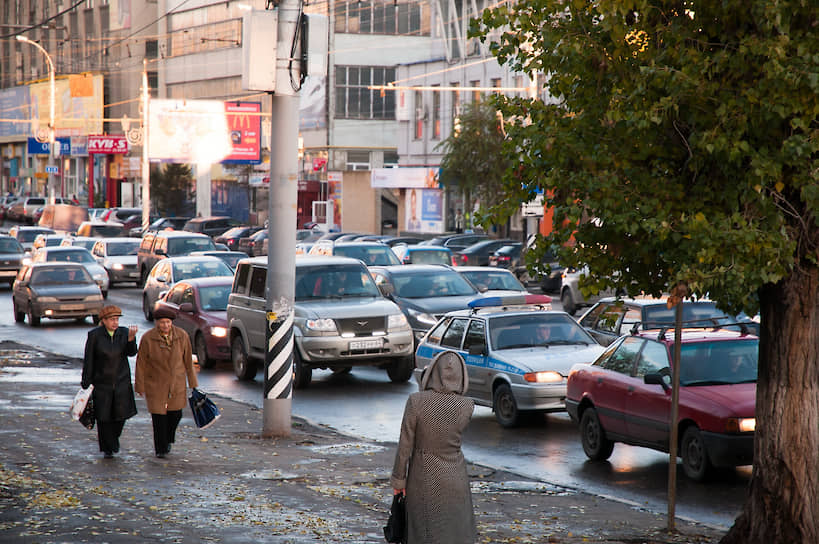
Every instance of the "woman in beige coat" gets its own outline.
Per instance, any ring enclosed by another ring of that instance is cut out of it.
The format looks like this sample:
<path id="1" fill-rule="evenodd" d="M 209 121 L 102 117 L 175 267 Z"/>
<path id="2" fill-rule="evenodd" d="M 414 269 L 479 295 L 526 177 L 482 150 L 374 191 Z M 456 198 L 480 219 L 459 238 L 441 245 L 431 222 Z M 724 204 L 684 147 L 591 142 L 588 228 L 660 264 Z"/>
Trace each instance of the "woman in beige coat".
<path id="1" fill-rule="evenodd" d="M 468 382 L 465 363 L 460 355 L 450 350 L 437 355 L 426 369 L 421 380 L 420 391 L 410 395 L 406 404 L 391 481 L 395 494 L 404 492 L 406 497 L 407 525 L 407 544 L 470 544 L 476 541 L 476 529 L 467 466 L 461 450 L 461 437 L 471 418 L 474 407 L 473 401 L 464 397 Z"/>
<path id="2" fill-rule="evenodd" d="M 187 403 L 186 378 L 188 387 L 195 388 L 198 384 L 192 361 L 192 351 L 189 337 L 183 329 L 173 326 L 172 321 L 176 316 L 174 312 L 163 307 L 154 313 L 156 326 L 144 334 L 140 341 L 135 370 L 135 392 L 146 398 L 148 410 L 152 417 L 156 457 L 164 458 L 171 449 L 171 445 L 175 440 L 175 433 L 182 416 L 182 411 Z"/>

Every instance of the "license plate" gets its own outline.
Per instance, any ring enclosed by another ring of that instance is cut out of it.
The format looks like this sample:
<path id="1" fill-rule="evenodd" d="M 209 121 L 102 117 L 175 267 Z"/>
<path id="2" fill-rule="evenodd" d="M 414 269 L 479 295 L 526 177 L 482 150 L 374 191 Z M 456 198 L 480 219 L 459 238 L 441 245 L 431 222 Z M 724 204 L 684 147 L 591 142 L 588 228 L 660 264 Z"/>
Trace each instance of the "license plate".
<path id="1" fill-rule="evenodd" d="M 82 310 L 85 306 L 81 304 L 65 304 L 60 307 L 61 310 L 69 311 L 78 310 Z"/>
<path id="2" fill-rule="evenodd" d="M 349 350 L 356 350 L 377 349 L 383 347 L 383 341 L 380 339 L 375 339 L 373 340 L 351 341 L 349 344 Z"/>
<path id="3" fill-rule="evenodd" d="M 9 270 L 11 271 L 0 271 L 0 277 L 16 277 L 16 276 L 18 272 L 13 270 Z"/>
<path id="4" fill-rule="evenodd" d="M 139 277 L 139 273 L 137 272 L 130 272 L 129 274 L 128 272 L 128 277 L 136 278 Z"/>

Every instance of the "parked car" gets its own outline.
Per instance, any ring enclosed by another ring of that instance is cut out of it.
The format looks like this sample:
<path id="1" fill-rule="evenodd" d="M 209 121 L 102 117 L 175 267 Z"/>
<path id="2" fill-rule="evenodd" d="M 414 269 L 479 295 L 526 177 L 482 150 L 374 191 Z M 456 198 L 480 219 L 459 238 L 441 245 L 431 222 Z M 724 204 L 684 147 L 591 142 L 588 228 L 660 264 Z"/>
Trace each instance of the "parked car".
<path id="1" fill-rule="evenodd" d="M 529 294 L 525 288 L 510 271 L 486 266 L 459 266 L 454 269 L 462 275 L 482 293 L 495 295 L 508 294 Z M 551 301 L 551 297 L 547 297 Z"/>
<path id="2" fill-rule="evenodd" d="M 32 250 L 34 239 L 40 234 L 57 234 L 53 229 L 36 226 L 30 226 L 14 225 L 9 230 L 9 235 L 17 239 L 26 252 Z"/>
<path id="3" fill-rule="evenodd" d="M 122 236 L 124 237 L 126 232 L 123 224 L 113 221 L 104 222 L 100 221 L 85 221 L 77 228 L 76 235 L 83 237 L 117 237 Z"/>
<path id="4" fill-rule="evenodd" d="M 94 245 L 100 238 L 96 237 L 78 236 L 68 236 L 63 239 L 61 243 L 61 247 L 69 247 L 73 246 L 82 247 L 90 251 Z"/>
<path id="5" fill-rule="evenodd" d="M 705 480 L 715 468 L 751 464 L 753 460 L 758 349 L 758 338 L 734 330 L 684 329 L 680 346 L 681 359 L 680 366 L 679 413 L 676 425 L 679 439 L 679 454 L 685 475 L 694 480 Z M 643 329 L 634 335 L 619 338 L 591 365 L 575 365 L 569 374 L 566 397 L 566 407 L 573 421 L 579 424 L 581 440 L 585 454 L 594 462 L 609 459 L 616 441 L 668 452 L 670 439 L 671 377 L 675 334 Z"/>
<path id="6" fill-rule="evenodd" d="M 393 252 L 395 253 L 401 263 L 406 264 L 429 264 L 452 265 L 452 253 L 449 249 L 442 246 L 422 245 L 411 245 L 399 244 L 392 247 Z"/>
<path id="7" fill-rule="evenodd" d="M 99 214 L 99 220 L 106 222 L 111 222 L 124 223 L 125 220 L 133 215 L 142 213 L 142 207 L 114 207 L 106 209 Z"/>
<path id="8" fill-rule="evenodd" d="M 623 335 L 645 328 L 654 329 L 665 326 L 674 327 L 676 309 L 667 307 L 667 296 L 659 298 L 647 297 L 618 299 L 614 297 L 605 297 L 584 313 L 578 322 L 602 345 L 607 346 Z M 716 303 L 709 300 L 696 300 L 682 303 L 683 313 L 683 326 L 727 326 L 738 331 L 743 327 L 750 333 L 759 336 L 759 324 L 743 314 L 739 316 L 731 316 L 716 308 Z M 728 325 L 732 323 L 739 323 L 739 325 Z"/>
<path id="9" fill-rule="evenodd" d="M 170 257 L 184 256 L 196 251 L 207 251 L 216 249 L 213 240 L 207 235 L 181 231 L 160 231 L 156 232 L 148 232 L 142 237 L 138 253 L 138 266 L 140 273 L 140 280 L 143 285 L 150 272 L 158 261 Z"/>
<path id="10" fill-rule="evenodd" d="M 293 346 L 294 388 L 306 388 L 311 381 L 313 369 L 326 368 L 338 372 L 348 371 L 355 366 L 374 366 L 385 369 L 392 382 L 406 382 L 412 375 L 414 365 L 412 332 L 399 308 L 380 293 L 366 267 L 358 260 L 340 257 L 306 257 L 296 258 Z M 267 271 L 267 259 L 251 258 L 239 262 L 227 310 L 232 359 L 235 373 L 241 379 L 253 379 L 267 349 L 265 333 L 267 326 L 265 290 Z"/>
<path id="11" fill-rule="evenodd" d="M 478 299 L 470 302 L 467 309 L 447 313 L 420 341 L 416 353 L 416 369 L 417 377 L 439 352 L 450 350 L 456 351 L 465 359 L 469 381 L 468 395 L 478 404 L 491 407 L 499 423 L 506 428 L 516 426 L 525 412 L 557 412 L 565 410 L 564 401 L 569 370 L 576 363 L 592 363 L 604 349 L 566 313 L 544 310 L 552 299 L 544 295 L 515 295 Z"/>
<path id="12" fill-rule="evenodd" d="M 42 318 L 58 319 L 63 318 L 73 318 L 79 321 L 85 320 L 90 315 L 95 322 L 103 305 L 103 297 L 97 284 L 82 264 L 66 263 L 40 262 L 24 266 L 20 271 L 13 285 L 12 299 L 14 319 L 20 324 L 28 316 L 30 326 L 38 326 Z"/>
<path id="13" fill-rule="evenodd" d="M 495 251 L 489 258 L 489 266 L 494 266 L 511 270 L 522 284 L 528 287 L 536 283 L 544 293 L 560 292 L 564 267 L 560 266 L 554 251 L 548 249 L 538 262 L 534 275 L 527 268 L 526 256 L 537 239 L 532 234 L 526 244 L 520 242 L 503 246 Z"/>
<path id="14" fill-rule="evenodd" d="M 234 226 L 238 226 L 238 222 L 229 216 L 211 216 L 207 217 L 195 217 L 186 222 L 182 230 L 190 232 L 201 233 L 213 237 L 218 236 Z"/>
<path id="15" fill-rule="evenodd" d="M 151 222 L 146 229 L 142 228 L 141 224 L 130 229 L 129 234 L 130 237 L 142 237 L 144 233 L 149 231 L 170 230 L 181 230 L 184 225 L 190 218 L 186 217 L 160 217 Z"/>
<path id="16" fill-rule="evenodd" d="M 96 261 L 88 250 L 80 247 L 69 247 L 59 246 L 57 247 L 45 247 L 38 250 L 32 255 L 32 263 L 45 262 L 78 263 L 85 267 L 88 272 L 97 284 L 102 292 L 103 298 L 107 298 L 109 286 L 109 279 L 106 270 L 100 265 Z"/>
<path id="17" fill-rule="evenodd" d="M 465 234 L 456 234 L 444 235 L 432 238 L 418 243 L 425 245 L 435 245 L 447 247 L 454 252 L 460 251 L 471 245 L 480 241 L 488 239 L 488 235 L 481 233 L 467 233 Z"/>
<path id="18" fill-rule="evenodd" d="M 196 256 L 203 255 L 216 257 L 224 261 L 234 272 L 239 261 L 249 256 L 242 252 L 237 251 L 217 250 L 212 250 L 210 251 L 199 251 L 193 252 L 189 255 Z"/>
<path id="19" fill-rule="evenodd" d="M 390 247 L 377 242 L 350 242 L 328 241 L 320 241 L 315 243 L 310 250 L 309 255 L 331 255 L 347 257 L 358 259 L 368 266 L 382 266 L 397 265 L 401 264 L 397 257 Z"/>
<path id="20" fill-rule="evenodd" d="M 446 312 L 468 308 L 468 303 L 480 295 L 476 288 L 462 276 L 449 267 L 416 264 L 381 267 L 371 267 L 370 271 L 376 283 L 384 294 L 398 305 L 404 313 L 413 331 L 415 339 L 419 340 Z"/>
<path id="21" fill-rule="evenodd" d="M 193 278 L 177 282 L 157 304 L 156 308 L 165 307 L 177 313 L 173 324 L 186 331 L 189 336 L 193 350 L 202 368 L 211 368 L 218 360 L 226 360 L 230 358 L 230 346 L 227 331 L 227 305 L 233 282 L 233 277 L 220 277 Z"/>
<path id="22" fill-rule="evenodd" d="M 563 309 L 571 315 L 575 314 L 579 308 L 593 305 L 605 296 L 613 296 L 614 292 L 610 290 L 606 290 L 595 295 L 586 296 L 580 291 L 579 283 L 581 276 L 588 275 L 588 266 L 581 269 L 565 269 L 562 275 L 560 294 L 560 298 Z"/>
<path id="23" fill-rule="evenodd" d="M 23 265 L 23 260 L 25 251 L 16 238 L 6 235 L 0 235 L 0 281 L 6 281 L 11 288 L 20 269 Z"/>
<path id="24" fill-rule="evenodd" d="M 8 216 L 8 210 L 11 206 L 19 197 L 12 195 L 8 195 L 6 196 L 0 197 L 0 221 L 7 219 L 11 219 Z"/>
<path id="25" fill-rule="evenodd" d="M 142 301 L 143 313 L 147 321 L 152 321 L 156 302 L 164 292 L 170 290 L 178 281 L 196 278 L 221 276 L 232 277 L 234 272 L 220 259 L 208 256 L 180 256 L 163 259 L 156 263 L 148 276 L 143 288 Z"/>
<path id="26" fill-rule="evenodd" d="M 125 218 L 122 222 L 126 235 L 130 236 L 130 232 L 135 229 L 138 229 L 141 233 L 142 221 L 142 212 L 135 214 L 133 214 Z M 154 216 L 149 216 L 149 225 L 158 219 Z"/>
<path id="27" fill-rule="evenodd" d="M 32 244 L 32 252 L 44 247 L 51 247 L 60 246 L 62 241 L 66 237 L 61 234 L 38 234 L 35 238 Z"/>
<path id="28" fill-rule="evenodd" d="M 268 254 L 263 249 L 263 243 L 268 237 L 268 229 L 261 229 L 250 235 L 240 238 L 237 246 L 237 250 L 245 253 L 251 257 L 264 255 Z"/>
<path id="29" fill-rule="evenodd" d="M 513 243 L 515 240 L 505 239 L 483 239 L 462 249 L 453 254 L 453 264 L 457 266 L 487 266 L 489 263 L 489 256 L 497 249 L 509 243 Z"/>
<path id="30" fill-rule="evenodd" d="M 214 242 L 224 244 L 232 251 L 237 251 L 239 246 L 239 242 L 241 238 L 251 236 L 264 228 L 260 226 L 236 226 L 231 228 L 230 228 L 214 238 Z"/>
<path id="31" fill-rule="evenodd" d="M 137 238 L 116 238 L 104 238 L 96 241 L 91 250 L 92 254 L 97 261 L 107 272 L 109 279 L 109 287 L 113 287 L 117 283 L 133 282 L 137 284 L 140 280 L 137 259 L 137 254 L 141 240 Z"/>
<path id="32" fill-rule="evenodd" d="M 46 199 L 43 197 L 34 197 L 31 196 L 18 199 L 9 207 L 7 214 L 7 218 L 11 220 L 32 225 L 36 222 L 33 219 L 34 213 L 37 209 L 46 205 Z"/>

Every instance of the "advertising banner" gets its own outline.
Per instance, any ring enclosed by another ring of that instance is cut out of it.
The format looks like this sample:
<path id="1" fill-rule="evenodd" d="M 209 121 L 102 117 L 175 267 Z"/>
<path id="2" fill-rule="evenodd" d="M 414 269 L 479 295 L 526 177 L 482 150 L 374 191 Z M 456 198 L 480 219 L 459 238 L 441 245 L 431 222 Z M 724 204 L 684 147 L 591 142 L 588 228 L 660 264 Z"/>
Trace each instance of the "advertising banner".
<path id="1" fill-rule="evenodd" d="M 200 165 L 208 165 L 220 162 L 229 156 L 233 150 L 231 142 L 224 102 L 209 100 L 176 100 L 152 99 L 149 104 L 148 154 L 150 160 L 194 163 Z"/>
<path id="2" fill-rule="evenodd" d="M 129 150 L 127 139 L 125 135 L 93 135 L 88 137 L 87 150 L 89 154 L 126 154 Z"/>
<path id="3" fill-rule="evenodd" d="M 420 167 L 422 168 L 376 168 L 371 171 L 371 186 L 374 188 L 422 188 L 439 189 L 437 178 L 437 169 Z"/>
<path id="4" fill-rule="evenodd" d="M 55 80 L 55 132 L 58 137 L 66 137 L 101 133 L 103 129 L 103 75 L 81 74 Z M 49 82 L 30 84 L 31 118 L 36 119 L 39 128 L 47 128 L 50 114 L 50 91 Z M 29 126 L 30 134 L 35 134 Z"/>
<path id="5" fill-rule="evenodd" d="M 29 90 L 28 87 L 22 86 L 0 90 L 0 123 L 0 137 L 13 136 L 23 136 L 31 133 L 31 121 Z"/>
<path id="6" fill-rule="evenodd" d="M 223 163 L 243 164 L 257 164 L 261 162 L 261 103 L 224 102 L 224 104 L 232 150 Z"/>
<path id="7" fill-rule="evenodd" d="M 443 191 L 439 189 L 418 189 L 414 188 L 408 190 L 405 200 L 405 230 L 413 232 L 443 232 Z"/>
<path id="8" fill-rule="evenodd" d="M 48 155 L 50 152 L 50 142 L 40 142 L 30 136 L 27 140 L 27 153 L 31 155 L 34 154 L 43 154 Z M 58 155 L 71 155 L 71 142 L 69 138 L 56 138 L 56 143 L 60 145 Z"/>

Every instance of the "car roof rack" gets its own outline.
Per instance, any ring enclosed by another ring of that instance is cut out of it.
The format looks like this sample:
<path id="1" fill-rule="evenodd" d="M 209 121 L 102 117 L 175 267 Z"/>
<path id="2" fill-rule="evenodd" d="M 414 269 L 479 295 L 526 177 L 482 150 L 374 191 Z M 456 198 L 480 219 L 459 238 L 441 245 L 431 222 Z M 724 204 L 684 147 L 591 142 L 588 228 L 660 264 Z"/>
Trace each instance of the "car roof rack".
<path id="1" fill-rule="evenodd" d="M 718 330 L 730 327 L 739 327 L 741 336 L 745 336 L 749 334 L 748 326 L 751 322 L 720 322 L 721 317 L 711 317 L 685 321 L 682 322 L 682 328 L 687 330 L 696 329 L 709 329 Z M 665 340 L 665 333 L 670 329 L 674 329 L 675 324 L 671 323 L 641 322 L 639 321 L 634 323 L 630 331 L 631 335 L 636 335 L 640 330 L 641 325 L 643 331 L 658 329 L 658 340 Z M 712 323 L 706 324 L 702 323 L 709 320 Z"/>

